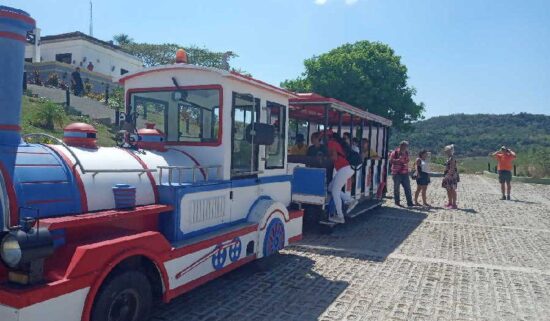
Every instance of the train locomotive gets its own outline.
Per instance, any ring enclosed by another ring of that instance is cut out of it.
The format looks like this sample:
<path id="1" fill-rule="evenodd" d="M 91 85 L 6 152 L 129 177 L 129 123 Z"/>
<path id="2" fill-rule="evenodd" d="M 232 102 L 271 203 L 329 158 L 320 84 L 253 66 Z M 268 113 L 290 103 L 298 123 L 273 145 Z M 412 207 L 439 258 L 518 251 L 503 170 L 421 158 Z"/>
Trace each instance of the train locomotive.
<path id="1" fill-rule="evenodd" d="M 79 122 L 65 127 L 63 140 L 41 134 L 20 135 L 23 57 L 27 34 L 33 31 L 35 21 L 25 11 L 1 6 L 0 11 L 0 232 L 0 320 L 5 321 L 86 321 L 145 320 L 155 299 L 168 302 L 175 297 L 251 261 L 268 257 L 288 245 L 301 239 L 303 211 L 290 208 L 292 174 L 289 170 L 285 154 L 287 148 L 288 104 L 293 93 L 237 73 L 187 64 L 184 53 L 178 53 L 178 62 L 172 65 L 160 66 L 125 75 L 120 81 L 126 90 L 126 128 L 136 128 L 123 133 L 119 147 L 98 147 L 95 127 Z M 29 143 L 39 137 L 46 137 L 52 144 Z"/>

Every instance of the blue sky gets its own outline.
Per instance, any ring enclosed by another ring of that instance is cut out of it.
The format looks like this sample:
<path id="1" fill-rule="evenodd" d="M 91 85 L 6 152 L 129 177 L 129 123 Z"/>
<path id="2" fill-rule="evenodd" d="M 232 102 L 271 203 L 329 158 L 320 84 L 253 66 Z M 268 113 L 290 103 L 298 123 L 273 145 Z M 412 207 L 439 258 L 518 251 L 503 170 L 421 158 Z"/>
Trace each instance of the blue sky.
<path id="1" fill-rule="evenodd" d="M 256 78 L 278 85 L 282 80 L 298 76 L 303 70 L 303 60 L 348 42 L 363 40 L 380 41 L 388 44 L 401 56 L 409 71 L 409 83 L 417 89 L 416 100 L 426 103 L 426 117 L 456 113 L 513 113 L 526 112 L 550 114 L 550 1 L 544 0 L 319 0 L 210 0 L 192 1 L 94 0 L 94 36 L 109 41 L 115 33 L 126 33 L 139 42 L 174 42 L 186 45 L 192 44 L 220 51 L 231 50 L 241 55 L 232 64 L 253 74 Z M 88 32 L 88 0 L 9 0 L 2 3 L 26 10 L 37 20 L 45 35 L 78 30 Z"/>

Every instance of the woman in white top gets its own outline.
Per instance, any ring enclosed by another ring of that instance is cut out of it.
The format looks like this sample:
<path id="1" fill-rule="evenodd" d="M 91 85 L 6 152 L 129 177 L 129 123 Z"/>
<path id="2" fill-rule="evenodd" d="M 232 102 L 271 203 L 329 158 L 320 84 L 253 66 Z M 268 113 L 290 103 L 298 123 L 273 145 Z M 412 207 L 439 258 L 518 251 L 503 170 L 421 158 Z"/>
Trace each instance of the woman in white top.
<path id="1" fill-rule="evenodd" d="M 422 198 L 424 206 L 431 206 L 427 202 L 426 198 L 426 194 L 427 188 L 430 182 L 428 161 L 427 160 L 428 154 L 428 150 L 423 150 L 419 153 L 419 157 L 416 160 L 415 164 L 416 170 L 416 178 L 417 188 L 415 194 L 415 205 L 420 206 L 418 202 L 418 197 L 421 192 Z"/>

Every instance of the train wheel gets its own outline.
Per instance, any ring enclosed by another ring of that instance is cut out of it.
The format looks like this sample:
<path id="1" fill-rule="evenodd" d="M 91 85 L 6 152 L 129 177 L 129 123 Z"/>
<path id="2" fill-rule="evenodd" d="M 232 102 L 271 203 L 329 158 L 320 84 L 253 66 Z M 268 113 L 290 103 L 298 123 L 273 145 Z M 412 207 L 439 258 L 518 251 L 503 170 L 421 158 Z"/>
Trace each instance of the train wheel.
<path id="1" fill-rule="evenodd" d="M 283 222 L 278 218 L 272 219 L 267 228 L 265 233 L 263 247 L 263 256 L 265 257 L 279 252 L 279 250 L 283 249 L 285 244 L 285 228 Z"/>
<path id="2" fill-rule="evenodd" d="M 143 273 L 136 271 L 127 271 L 109 278 L 104 283 L 95 299 L 91 315 L 91 321 L 144 321 L 148 319 L 152 304 L 152 291 L 150 283 L 148 279 Z"/>

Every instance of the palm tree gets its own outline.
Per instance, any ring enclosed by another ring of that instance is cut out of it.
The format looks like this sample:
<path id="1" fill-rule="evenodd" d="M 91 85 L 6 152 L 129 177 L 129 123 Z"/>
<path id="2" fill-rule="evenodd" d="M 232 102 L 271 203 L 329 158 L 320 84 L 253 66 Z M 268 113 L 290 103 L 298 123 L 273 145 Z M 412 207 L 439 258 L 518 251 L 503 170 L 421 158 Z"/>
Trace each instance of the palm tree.
<path id="1" fill-rule="evenodd" d="M 118 34 L 113 36 L 113 40 L 120 46 L 128 45 L 129 44 L 133 42 L 133 40 L 129 35 L 122 33 Z"/>

